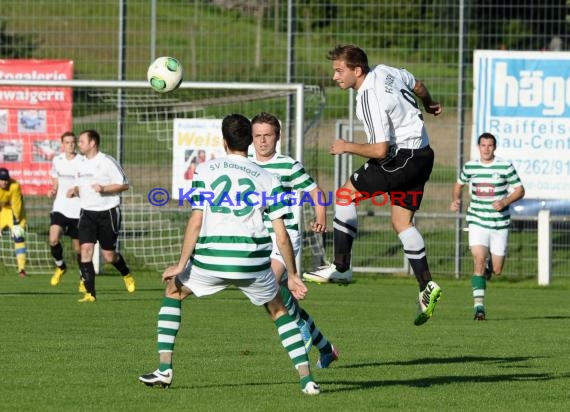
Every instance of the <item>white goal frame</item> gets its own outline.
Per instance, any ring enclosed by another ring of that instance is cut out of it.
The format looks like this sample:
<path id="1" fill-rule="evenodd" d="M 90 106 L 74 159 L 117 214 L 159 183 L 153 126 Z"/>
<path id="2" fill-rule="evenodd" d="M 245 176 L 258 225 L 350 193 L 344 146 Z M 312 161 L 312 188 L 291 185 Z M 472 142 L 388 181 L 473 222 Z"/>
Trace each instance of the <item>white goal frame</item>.
<path id="1" fill-rule="evenodd" d="M 221 90 L 274 91 L 294 92 L 294 123 L 295 159 L 303 164 L 304 120 L 304 109 L 305 87 L 303 83 L 262 83 L 240 82 L 197 82 L 183 81 L 179 88 L 184 89 Z M 117 89 L 117 100 L 120 101 L 122 89 L 150 89 L 150 84 L 146 81 L 94 80 L 42 80 L 0 79 L 0 86 L 39 87 L 97 88 L 106 89 Z M 300 272 L 302 258 L 302 246 L 296 258 L 297 267 Z M 120 157 L 121 147 L 120 143 L 123 136 L 118 135 L 118 141 L 117 156 Z M 300 233 L 303 234 L 303 218 L 299 219 Z M 301 206 L 296 205 L 297 216 L 302 216 Z M 118 128 L 119 135 L 122 128 Z M 291 139 L 288 135 L 285 139 Z"/>

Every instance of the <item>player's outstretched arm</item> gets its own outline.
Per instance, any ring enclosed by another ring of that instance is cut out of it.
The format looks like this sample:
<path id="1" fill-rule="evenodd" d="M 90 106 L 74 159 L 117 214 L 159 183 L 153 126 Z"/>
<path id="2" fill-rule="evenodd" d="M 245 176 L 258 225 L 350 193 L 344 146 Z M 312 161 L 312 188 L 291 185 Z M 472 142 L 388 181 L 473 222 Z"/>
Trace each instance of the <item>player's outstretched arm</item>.
<path id="1" fill-rule="evenodd" d="M 16 184 L 11 196 L 11 201 L 13 215 L 14 219 L 14 223 L 16 224 L 21 221 L 25 213 L 22 193 L 20 184 Z"/>
<path id="2" fill-rule="evenodd" d="M 200 232 L 202 224 L 203 212 L 200 210 L 193 210 L 186 227 L 185 233 L 180 256 L 178 264 L 170 267 L 165 270 L 162 275 L 162 280 L 165 281 L 174 277 L 181 273 L 185 268 L 188 261 L 194 251 Z"/>
<path id="3" fill-rule="evenodd" d="M 309 192 L 309 193 L 313 202 L 315 206 L 315 221 L 311 224 L 311 228 L 314 232 L 319 233 L 326 232 L 327 229 L 326 224 L 326 206 L 327 200 L 325 194 L 319 186 L 318 186 Z"/>
<path id="4" fill-rule="evenodd" d="M 288 274 L 288 287 L 291 293 L 296 299 L 300 300 L 305 298 L 308 289 L 299 276 L 297 269 L 292 245 L 286 228 L 282 218 L 280 218 L 272 221 L 272 225 L 275 233 L 277 246 L 283 258 Z"/>
<path id="5" fill-rule="evenodd" d="M 47 194 L 48 198 L 52 198 L 53 197 L 57 194 L 58 186 L 58 179 L 56 178 L 52 178 L 52 186 L 49 190 Z"/>
<path id="6" fill-rule="evenodd" d="M 444 107 L 438 102 L 433 100 L 427 87 L 421 81 L 417 80 L 415 86 L 413 90 L 414 94 L 422 101 L 425 111 L 436 116 L 442 113 Z"/>
<path id="7" fill-rule="evenodd" d="M 462 189 L 464 185 L 457 183 L 455 183 L 455 184 L 452 191 L 452 200 L 450 206 L 450 211 L 455 212 L 459 211 L 460 210 L 461 200 L 461 195 Z"/>

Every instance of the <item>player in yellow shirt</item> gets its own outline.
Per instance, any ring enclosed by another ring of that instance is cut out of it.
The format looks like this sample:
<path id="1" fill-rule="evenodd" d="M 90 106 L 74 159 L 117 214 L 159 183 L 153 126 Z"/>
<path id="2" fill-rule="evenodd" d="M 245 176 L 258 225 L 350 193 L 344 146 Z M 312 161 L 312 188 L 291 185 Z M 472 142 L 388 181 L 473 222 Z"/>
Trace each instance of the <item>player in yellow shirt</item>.
<path id="1" fill-rule="evenodd" d="M 26 253 L 25 236 L 26 220 L 24 203 L 20 184 L 9 176 L 9 171 L 5 168 L 0 168 L 0 231 L 7 227 L 10 229 L 11 235 L 15 245 L 15 251 L 19 275 L 22 279 L 26 276 L 25 268 L 26 264 Z"/>

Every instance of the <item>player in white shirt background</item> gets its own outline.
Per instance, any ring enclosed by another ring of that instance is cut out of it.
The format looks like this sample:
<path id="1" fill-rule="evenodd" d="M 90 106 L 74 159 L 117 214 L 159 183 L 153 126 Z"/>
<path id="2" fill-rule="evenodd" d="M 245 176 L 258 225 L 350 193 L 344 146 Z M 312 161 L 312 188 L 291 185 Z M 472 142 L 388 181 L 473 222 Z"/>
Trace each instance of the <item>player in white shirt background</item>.
<path id="1" fill-rule="evenodd" d="M 71 239 L 71 243 L 77 257 L 78 266 L 80 266 L 81 258 L 77 224 L 79 220 L 80 208 L 79 197 L 68 198 L 67 194 L 74 186 L 81 156 L 76 153 L 77 138 L 73 132 L 68 131 L 61 134 L 61 143 L 64 151 L 53 158 L 51 171 L 52 187 L 48 192 L 48 197 L 55 197 L 50 216 L 49 241 L 50 250 L 56 266 L 50 281 L 51 286 L 58 285 L 62 276 L 66 273 L 67 265 L 64 259 L 64 250 L 60 240 L 65 235 Z M 84 286 L 80 280 L 80 292 Z"/>
<path id="2" fill-rule="evenodd" d="M 334 264 L 303 274 L 304 278 L 318 282 L 349 282 L 352 278 L 351 259 L 353 243 L 357 233 L 357 213 L 354 201 L 360 191 L 369 195 L 378 192 L 388 193 L 390 197 L 391 223 L 403 246 L 404 252 L 419 284 L 419 312 L 413 324 L 422 325 L 431 317 L 442 290 L 432 279 L 429 267 L 423 238 L 413 223 L 413 218 L 421 203 L 424 188 L 433 168 L 434 154 L 429 145 L 428 135 L 424 125 L 423 115 L 414 97 L 420 98 L 426 112 L 438 116 L 442 111 L 441 104 L 433 100 L 426 86 L 406 70 L 382 65 L 370 68 L 367 55 L 361 48 L 353 45 L 339 45 L 329 51 L 328 57 L 333 67 L 333 79 L 341 89 L 346 90 L 351 88 L 357 91 L 356 102 L 356 115 L 363 124 L 368 139 L 367 143 L 356 143 L 340 139 L 334 140 L 329 152 L 335 156 L 346 153 L 360 156 L 368 159 L 364 165 L 353 173 L 341 189 L 350 193 L 352 203 L 335 201 L 335 214 L 333 222 Z"/>
<path id="3" fill-rule="evenodd" d="M 131 293 L 135 291 L 135 281 L 122 255 L 116 250 L 121 221 L 120 193 L 129 189 L 129 183 L 126 175 L 119 163 L 112 157 L 99 151 L 100 136 L 97 131 L 91 129 L 83 131 L 79 134 L 79 149 L 82 155 L 74 187 L 67 195 L 71 197 L 79 196 L 81 209 L 78 227 L 81 252 L 81 261 L 80 268 L 86 291 L 84 297 L 79 302 L 96 302 L 95 279 L 93 260 L 95 245 L 99 241 L 104 262 L 110 263 L 121 273 L 127 291 Z"/>

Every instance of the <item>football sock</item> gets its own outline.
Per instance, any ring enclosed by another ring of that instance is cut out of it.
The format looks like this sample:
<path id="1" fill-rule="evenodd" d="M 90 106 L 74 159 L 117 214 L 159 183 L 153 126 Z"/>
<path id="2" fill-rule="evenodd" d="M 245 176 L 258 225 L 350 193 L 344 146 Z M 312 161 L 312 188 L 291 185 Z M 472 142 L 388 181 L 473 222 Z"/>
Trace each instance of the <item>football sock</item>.
<path id="1" fill-rule="evenodd" d="M 81 265 L 81 254 L 79 253 L 77 254 L 76 255 L 76 260 L 79 268 Z"/>
<path id="2" fill-rule="evenodd" d="M 313 345 L 317 347 L 321 353 L 332 353 L 332 347 L 330 343 L 315 324 L 311 316 L 302 308 L 300 308 L 300 314 L 302 319 L 306 322 L 309 327 L 313 341 Z"/>
<path id="3" fill-rule="evenodd" d="M 274 321 L 282 344 L 297 370 L 301 365 L 308 365 L 309 362 L 306 350 L 298 327 L 296 323 L 290 315 L 284 314 Z"/>
<path id="4" fill-rule="evenodd" d="M 347 204 L 339 204 L 338 201 L 335 205 L 335 214 L 333 222 L 334 264 L 339 272 L 343 272 L 350 269 L 352 245 L 357 233 L 357 224 L 358 226 L 356 207 L 354 203 Z"/>
<path id="5" fill-rule="evenodd" d="M 425 246 L 423 238 L 415 226 L 413 226 L 398 234 L 404 250 L 405 255 L 408 260 L 418 282 L 420 292 L 426 288 L 428 282 L 432 280 L 425 251 Z"/>
<path id="6" fill-rule="evenodd" d="M 308 382 L 314 381 L 314 379 L 312 375 L 310 374 L 305 376 L 300 379 L 300 385 L 301 389 L 304 389 Z"/>
<path id="7" fill-rule="evenodd" d="M 486 285 L 486 278 L 477 274 L 473 274 L 471 279 L 473 296 L 474 302 L 474 306 L 484 306 L 485 293 Z"/>
<path id="8" fill-rule="evenodd" d="M 18 268 L 18 271 L 22 271 L 25 270 L 26 264 L 26 251 L 27 253 L 25 241 L 17 241 L 14 243 L 16 259 Z"/>
<path id="9" fill-rule="evenodd" d="M 160 363 L 159 366 L 159 371 L 161 372 L 165 372 L 169 369 L 172 369 L 172 364 L 170 363 Z"/>
<path id="10" fill-rule="evenodd" d="M 63 249 L 62 244 L 58 242 L 56 245 L 50 247 L 52 256 L 54 259 L 55 263 L 57 267 L 63 268 L 65 267 L 63 259 Z"/>
<path id="11" fill-rule="evenodd" d="M 157 343 L 157 352 L 172 352 L 174 348 L 175 338 L 180 328 L 181 316 L 181 302 L 180 300 L 167 297 L 164 297 L 162 303 L 158 316 Z"/>
<path id="12" fill-rule="evenodd" d="M 120 253 L 117 253 L 118 259 L 114 262 L 112 263 L 115 268 L 120 272 L 122 276 L 127 276 L 130 272 L 130 270 L 127 265 L 124 259 Z"/>
<path id="13" fill-rule="evenodd" d="M 80 266 L 81 276 L 84 280 L 84 284 L 86 291 L 92 295 L 92 296 L 96 296 L 95 287 L 95 272 L 93 262 L 81 262 Z"/>
<path id="14" fill-rule="evenodd" d="M 298 323 L 300 322 L 300 317 L 297 303 L 287 287 L 283 285 L 280 285 L 280 291 L 282 299 L 287 310 L 290 316 Z"/>

